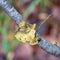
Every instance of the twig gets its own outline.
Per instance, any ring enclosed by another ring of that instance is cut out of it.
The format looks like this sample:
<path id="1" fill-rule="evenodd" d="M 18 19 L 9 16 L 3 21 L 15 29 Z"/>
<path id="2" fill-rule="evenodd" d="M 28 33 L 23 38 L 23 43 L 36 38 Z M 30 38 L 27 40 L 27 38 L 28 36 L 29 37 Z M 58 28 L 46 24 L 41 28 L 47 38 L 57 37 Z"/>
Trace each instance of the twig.
<path id="1" fill-rule="evenodd" d="M 43 25 L 52 15 L 51 13 L 40 25 L 38 29 L 42 28 L 41 27 L 42 25 L 43 27 Z"/>
<path id="2" fill-rule="evenodd" d="M 22 16 L 18 13 L 16 9 L 9 4 L 7 0 L 0 0 L 0 5 L 9 16 L 14 20 L 16 24 L 20 24 L 18 23 L 23 21 L 23 20 Z"/>
<path id="3" fill-rule="evenodd" d="M 39 48 L 40 47 L 47 52 L 55 56 L 60 58 L 60 47 L 55 44 L 52 44 L 46 40 L 42 38 L 38 39 L 41 41 L 38 43 Z"/>

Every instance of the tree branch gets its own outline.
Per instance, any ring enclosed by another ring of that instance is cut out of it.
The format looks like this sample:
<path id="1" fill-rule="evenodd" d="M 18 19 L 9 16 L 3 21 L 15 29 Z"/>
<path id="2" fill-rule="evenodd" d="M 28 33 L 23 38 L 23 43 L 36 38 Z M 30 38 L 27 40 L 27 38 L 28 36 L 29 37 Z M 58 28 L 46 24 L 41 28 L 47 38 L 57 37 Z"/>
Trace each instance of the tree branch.
<path id="1" fill-rule="evenodd" d="M 21 18 L 23 17 L 17 12 L 15 8 L 10 5 L 7 0 L 0 0 L 0 5 L 4 10 L 16 23 L 17 24 L 18 24 L 23 21 L 25 21 Z M 42 38 L 40 38 L 40 43 L 39 41 L 38 46 L 45 50 L 47 52 L 60 58 L 60 47 L 59 47 L 56 45 L 54 45 L 50 43 Z"/>
<path id="2" fill-rule="evenodd" d="M 17 24 L 20 22 L 24 21 L 23 20 L 22 16 L 17 12 L 15 8 L 10 5 L 7 0 L 0 0 L 0 5 L 4 10 L 15 22 Z"/>
<path id="3" fill-rule="evenodd" d="M 41 38 L 39 39 L 40 41 L 38 44 L 38 46 L 45 50 L 47 52 L 55 56 L 60 58 L 60 47 L 55 44 L 52 44 L 45 40 L 46 39 Z"/>

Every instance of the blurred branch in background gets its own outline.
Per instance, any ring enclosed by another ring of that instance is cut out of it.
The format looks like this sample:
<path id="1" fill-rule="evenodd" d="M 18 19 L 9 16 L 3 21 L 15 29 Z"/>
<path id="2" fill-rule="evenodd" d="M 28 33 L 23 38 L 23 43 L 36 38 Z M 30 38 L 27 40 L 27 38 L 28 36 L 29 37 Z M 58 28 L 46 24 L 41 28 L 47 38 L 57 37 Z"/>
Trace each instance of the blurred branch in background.
<path id="1" fill-rule="evenodd" d="M 40 2 L 40 0 L 33 0 L 29 7 L 27 9 L 24 13 L 23 16 L 25 19 L 26 20 L 35 8 Z"/>
<path id="2" fill-rule="evenodd" d="M 50 5 L 48 0 L 33 0 L 32 2 L 24 13 L 23 16 L 25 19 L 25 21 L 34 10 L 37 5 L 40 4 L 41 6 L 40 7 L 40 11 L 43 12 L 44 12 L 45 8 L 49 6 Z"/>
<path id="3" fill-rule="evenodd" d="M 35 8 L 38 7 L 39 4 L 39 10 L 40 12 L 44 12 L 47 6 L 48 7 L 51 5 L 49 1 L 47 0 L 29 0 L 25 2 L 22 2 L 26 0 L 23 0 L 22 1 L 20 0 L 16 1 L 18 0 L 13 0 L 13 4 L 14 6 L 17 10 L 18 11 L 21 13 L 22 11 L 21 12 L 18 10 L 23 10 L 23 13 L 22 14 L 24 18 L 24 20 L 28 20 L 27 19 L 30 15 L 30 14 L 34 12 Z M 22 7 L 22 8 L 21 9 L 21 7 Z"/>

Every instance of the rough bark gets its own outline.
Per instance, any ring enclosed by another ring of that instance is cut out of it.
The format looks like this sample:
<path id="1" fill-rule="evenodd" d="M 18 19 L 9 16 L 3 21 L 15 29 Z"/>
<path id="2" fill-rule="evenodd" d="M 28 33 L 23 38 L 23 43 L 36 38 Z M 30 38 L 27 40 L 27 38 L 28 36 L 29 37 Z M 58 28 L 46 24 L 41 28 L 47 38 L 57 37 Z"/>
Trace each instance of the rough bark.
<path id="1" fill-rule="evenodd" d="M 0 0 L 0 5 L 4 10 L 15 22 L 17 24 L 20 22 L 24 21 L 23 20 L 22 16 L 17 12 L 15 8 L 10 5 L 7 0 Z"/>
<path id="2" fill-rule="evenodd" d="M 9 4 L 7 0 L 0 0 L 0 5 L 5 11 L 16 23 L 17 25 L 18 23 L 23 21 L 22 16 L 13 8 L 15 7 L 13 7 Z M 59 47 L 56 45 L 54 45 L 50 43 L 42 38 L 38 39 L 40 40 L 38 44 L 38 46 L 45 50 L 47 52 L 60 58 L 60 47 Z"/>

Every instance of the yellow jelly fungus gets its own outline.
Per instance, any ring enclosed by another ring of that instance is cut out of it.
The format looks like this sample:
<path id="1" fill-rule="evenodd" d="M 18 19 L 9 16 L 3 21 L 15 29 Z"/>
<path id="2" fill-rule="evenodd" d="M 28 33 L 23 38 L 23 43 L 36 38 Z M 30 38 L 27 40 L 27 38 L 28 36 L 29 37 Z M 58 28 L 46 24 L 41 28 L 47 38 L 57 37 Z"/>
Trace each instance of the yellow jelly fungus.
<path id="1" fill-rule="evenodd" d="M 20 28 L 15 35 L 16 39 L 18 39 L 20 42 L 25 43 L 27 42 L 31 45 L 36 45 L 38 43 L 37 38 L 35 35 L 36 31 L 35 30 L 36 24 L 28 24 L 24 22 L 22 22 L 19 24 L 19 28 Z"/>
<path id="2" fill-rule="evenodd" d="M 20 24 L 19 22 L 19 27 L 21 27 L 25 26 L 25 22 L 21 22 Z"/>

